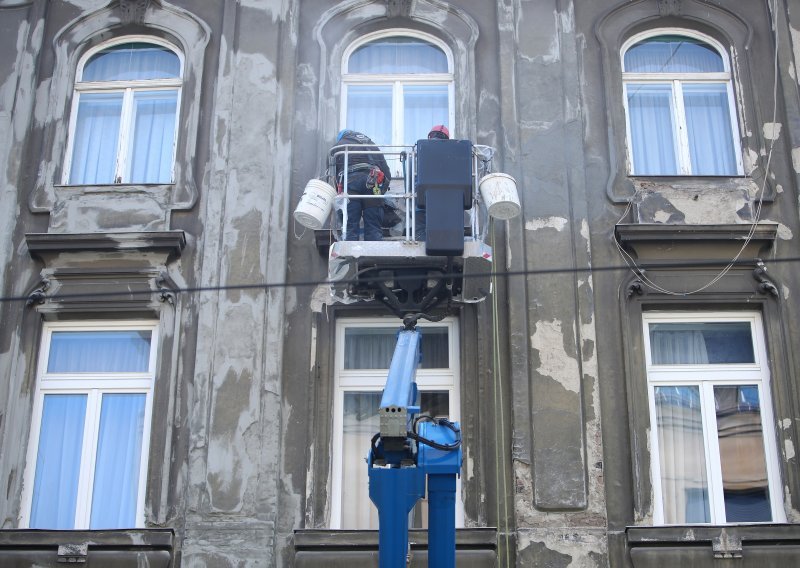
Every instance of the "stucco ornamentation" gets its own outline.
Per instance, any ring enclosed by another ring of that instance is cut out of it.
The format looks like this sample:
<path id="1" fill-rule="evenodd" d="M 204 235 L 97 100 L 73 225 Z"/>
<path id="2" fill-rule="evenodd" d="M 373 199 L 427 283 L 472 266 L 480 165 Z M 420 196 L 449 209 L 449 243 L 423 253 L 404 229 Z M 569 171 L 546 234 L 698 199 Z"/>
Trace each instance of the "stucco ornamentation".
<path id="1" fill-rule="evenodd" d="M 769 294 L 777 298 L 780 296 L 778 289 L 775 283 L 767 274 L 767 269 L 763 261 L 757 258 L 756 267 L 753 271 L 753 278 L 759 282 L 758 288 L 762 293 Z"/>
<path id="2" fill-rule="evenodd" d="M 147 9 L 151 2 L 156 0 L 119 0 L 119 9 L 122 15 L 121 20 L 127 24 L 133 23 L 142 24 L 144 21 L 144 16 Z"/>
<path id="3" fill-rule="evenodd" d="M 681 0 L 658 0 L 658 9 L 661 16 L 678 15 L 681 13 Z"/>
<path id="4" fill-rule="evenodd" d="M 36 305 L 40 305 L 44 303 L 47 299 L 46 292 L 50 285 L 50 281 L 46 278 L 41 280 L 39 286 L 30 293 L 26 301 L 26 306 L 28 307 Z"/>

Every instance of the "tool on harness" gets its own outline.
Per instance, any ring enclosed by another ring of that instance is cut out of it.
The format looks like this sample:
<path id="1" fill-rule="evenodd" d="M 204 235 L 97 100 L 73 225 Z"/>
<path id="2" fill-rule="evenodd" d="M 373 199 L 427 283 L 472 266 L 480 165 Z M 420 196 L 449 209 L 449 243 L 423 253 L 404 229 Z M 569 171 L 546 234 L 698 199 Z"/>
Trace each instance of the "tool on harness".
<path id="1" fill-rule="evenodd" d="M 385 175 L 381 169 L 376 166 L 372 166 L 366 179 L 366 184 L 367 190 L 372 192 L 375 195 L 382 195 L 384 192 L 383 184 L 384 186 Z"/>

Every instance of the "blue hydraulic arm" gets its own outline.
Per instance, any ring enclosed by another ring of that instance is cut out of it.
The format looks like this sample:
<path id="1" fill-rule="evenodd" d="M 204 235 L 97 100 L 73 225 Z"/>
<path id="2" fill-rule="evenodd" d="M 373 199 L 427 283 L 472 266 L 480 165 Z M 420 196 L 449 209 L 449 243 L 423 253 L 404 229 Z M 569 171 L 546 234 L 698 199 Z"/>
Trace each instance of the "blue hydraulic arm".
<path id="1" fill-rule="evenodd" d="M 420 332 L 415 329 L 416 320 L 406 319 L 404 330 L 400 331 L 379 409 L 380 432 L 373 437 L 368 460 L 369 488 L 370 498 L 377 507 L 379 515 L 379 568 L 405 568 L 408 554 L 408 526 L 409 514 L 418 500 L 425 496 L 426 478 L 429 502 L 429 542 L 428 565 L 443 568 L 455 568 L 455 503 L 456 479 L 460 472 L 462 457 L 459 425 L 444 419 L 434 420 L 419 413 L 418 392 L 415 380 L 420 358 Z"/>

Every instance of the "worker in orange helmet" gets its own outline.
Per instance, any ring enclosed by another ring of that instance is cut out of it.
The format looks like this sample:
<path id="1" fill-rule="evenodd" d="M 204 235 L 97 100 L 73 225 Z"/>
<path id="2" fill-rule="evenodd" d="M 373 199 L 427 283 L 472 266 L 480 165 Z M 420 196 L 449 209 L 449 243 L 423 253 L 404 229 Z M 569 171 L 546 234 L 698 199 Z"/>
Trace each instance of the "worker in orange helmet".
<path id="1" fill-rule="evenodd" d="M 417 241 L 425 241 L 426 237 L 426 210 L 417 206 L 415 213 L 415 233 Z M 428 140 L 438 139 L 445 140 L 449 140 L 449 129 L 444 125 L 440 124 L 432 127 L 427 136 Z"/>

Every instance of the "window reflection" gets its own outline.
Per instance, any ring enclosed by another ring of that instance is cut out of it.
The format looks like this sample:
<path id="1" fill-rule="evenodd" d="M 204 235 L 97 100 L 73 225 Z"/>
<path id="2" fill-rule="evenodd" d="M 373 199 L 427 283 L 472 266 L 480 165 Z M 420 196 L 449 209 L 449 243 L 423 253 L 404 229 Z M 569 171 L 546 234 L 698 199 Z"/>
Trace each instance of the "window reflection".
<path id="1" fill-rule="evenodd" d="M 727 522 L 763 522 L 772 520 L 770 505 L 765 452 L 757 385 L 745 386 L 716 386 L 714 390 L 724 498 Z"/>

